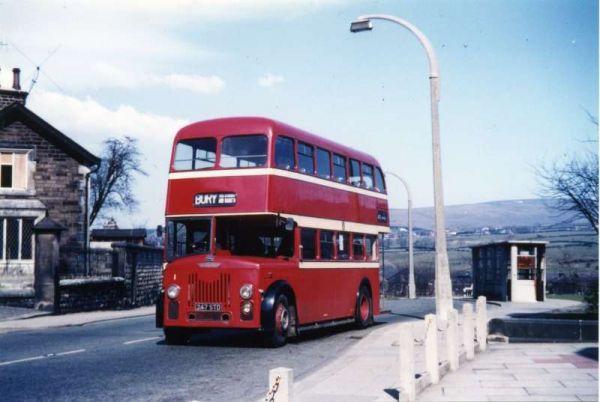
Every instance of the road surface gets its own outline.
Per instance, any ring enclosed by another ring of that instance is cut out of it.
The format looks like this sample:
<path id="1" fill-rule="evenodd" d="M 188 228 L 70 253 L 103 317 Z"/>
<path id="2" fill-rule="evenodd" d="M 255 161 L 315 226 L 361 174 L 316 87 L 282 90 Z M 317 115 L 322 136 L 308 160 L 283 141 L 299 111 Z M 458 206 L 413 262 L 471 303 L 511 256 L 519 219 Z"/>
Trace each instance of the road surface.
<path id="1" fill-rule="evenodd" d="M 292 367 L 297 379 L 311 373 L 326 364 L 369 333 L 373 328 L 361 331 L 348 326 L 308 332 L 279 349 L 264 349 L 259 338 L 247 333 L 228 333 L 218 332 L 196 337 L 186 346 L 171 346 L 164 343 L 162 330 L 154 328 L 154 317 L 148 316 L 95 323 L 79 326 L 0 334 L 0 401 L 34 401 L 45 400 L 77 401 L 92 400 L 188 401 L 252 401 L 264 396 L 267 390 L 269 369 L 281 366 Z M 395 301 L 392 310 L 400 314 L 388 314 L 378 318 L 379 324 L 420 317 L 435 310 L 433 299 Z"/>

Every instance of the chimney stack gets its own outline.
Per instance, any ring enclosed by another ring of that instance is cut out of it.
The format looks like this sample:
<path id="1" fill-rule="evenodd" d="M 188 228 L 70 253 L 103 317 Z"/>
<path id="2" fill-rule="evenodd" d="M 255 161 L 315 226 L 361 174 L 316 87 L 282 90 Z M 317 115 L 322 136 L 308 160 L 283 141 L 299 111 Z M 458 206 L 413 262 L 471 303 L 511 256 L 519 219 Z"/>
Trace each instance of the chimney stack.
<path id="1" fill-rule="evenodd" d="M 13 68 L 13 89 L 19 91 L 21 90 L 20 81 L 20 69 L 18 68 Z"/>
<path id="2" fill-rule="evenodd" d="M 0 88 L 0 110 L 13 104 L 14 103 L 20 103 L 21 105 L 25 105 L 28 93 L 21 90 L 20 79 L 20 74 L 21 70 L 18 68 L 13 68 L 13 84 L 11 89 L 8 85 L 4 88 Z"/>

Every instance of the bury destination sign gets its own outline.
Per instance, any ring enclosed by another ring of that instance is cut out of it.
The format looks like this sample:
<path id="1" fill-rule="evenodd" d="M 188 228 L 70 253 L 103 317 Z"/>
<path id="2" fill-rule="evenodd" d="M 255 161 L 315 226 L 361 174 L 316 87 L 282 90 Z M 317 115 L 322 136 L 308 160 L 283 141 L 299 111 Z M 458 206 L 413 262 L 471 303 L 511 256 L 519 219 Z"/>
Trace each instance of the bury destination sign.
<path id="1" fill-rule="evenodd" d="M 219 207 L 234 206 L 237 201 L 237 197 L 236 193 L 229 192 L 227 193 L 199 193 L 194 196 L 194 206 L 199 208 L 210 207 Z"/>

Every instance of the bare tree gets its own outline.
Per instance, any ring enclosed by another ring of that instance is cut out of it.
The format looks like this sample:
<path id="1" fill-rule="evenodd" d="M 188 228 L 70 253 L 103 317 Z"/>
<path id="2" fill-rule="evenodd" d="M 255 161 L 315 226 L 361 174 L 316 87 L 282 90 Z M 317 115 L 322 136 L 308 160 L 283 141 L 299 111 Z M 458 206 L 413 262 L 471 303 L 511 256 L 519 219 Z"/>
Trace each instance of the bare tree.
<path id="1" fill-rule="evenodd" d="M 583 157 L 573 157 L 563 164 L 554 163 L 551 167 L 538 168 L 538 175 L 542 184 L 542 196 L 556 200 L 556 208 L 565 213 L 572 212 L 577 216 L 584 217 L 598 234 L 598 173 L 598 155 L 594 152 L 589 152 Z"/>
<path id="2" fill-rule="evenodd" d="M 104 146 L 100 166 L 91 175 L 91 200 L 90 227 L 102 211 L 112 209 L 123 209 L 131 211 L 137 207 L 138 203 L 132 188 L 134 183 L 135 174 L 148 175 L 141 167 L 140 160 L 141 154 L 138 149 L 136 139 L 126 136 L 122 138 L 110 138 L 104 141 Z"/>

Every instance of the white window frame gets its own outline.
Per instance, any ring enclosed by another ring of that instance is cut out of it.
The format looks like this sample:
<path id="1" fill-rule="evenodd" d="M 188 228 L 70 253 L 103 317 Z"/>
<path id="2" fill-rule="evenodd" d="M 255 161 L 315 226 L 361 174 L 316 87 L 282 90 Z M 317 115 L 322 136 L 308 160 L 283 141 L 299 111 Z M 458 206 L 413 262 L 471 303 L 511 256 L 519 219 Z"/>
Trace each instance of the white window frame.
<path id="1" fill-rule="evenodd" d="M 31 182 L 30 177 L 30 171 L 33 169 L 30 165 L 30 153 L 34 151 L 33 149 L 14 149 L 2 148 L 0 150 L 0 154 L 11 154 L 11 160 L 10 164 L 0 162 L 0 166 L 3 165 L 12 166 L 11 187 L 0 187 L 0 192 L 7 193 L 20 193 L 29 191 Z M 24 165 L 25 167 L 25 172 L 23 172 L 24 182 L 23 187 L 15 187 L 15 182 L 17 170 L 16 161 L 16 154 L 20 155 L 24 155 L 25 161 Z"/>
<path id="2" fill-rule="evenodd" d="M 27 216 L 1 216 L 0 220 L 2 223 L 2 229 L 3 233 L 2 242 L 2 255 L 0 259 L 1 262 L 12 261 L 17 261 L 30 262 L 35 259 L 35 242 L 34 233 L 31 234 L 31 258 L 27 259 L 22 259 L 22 249 L 23 219 L 32 219 L 35 225 L 36 218 Z M 7 239 L 8 225 L 7 223 L 8 219 L 16 219 L 18 223 L 18 259 L 9 259 L 7 253 Z"/>

